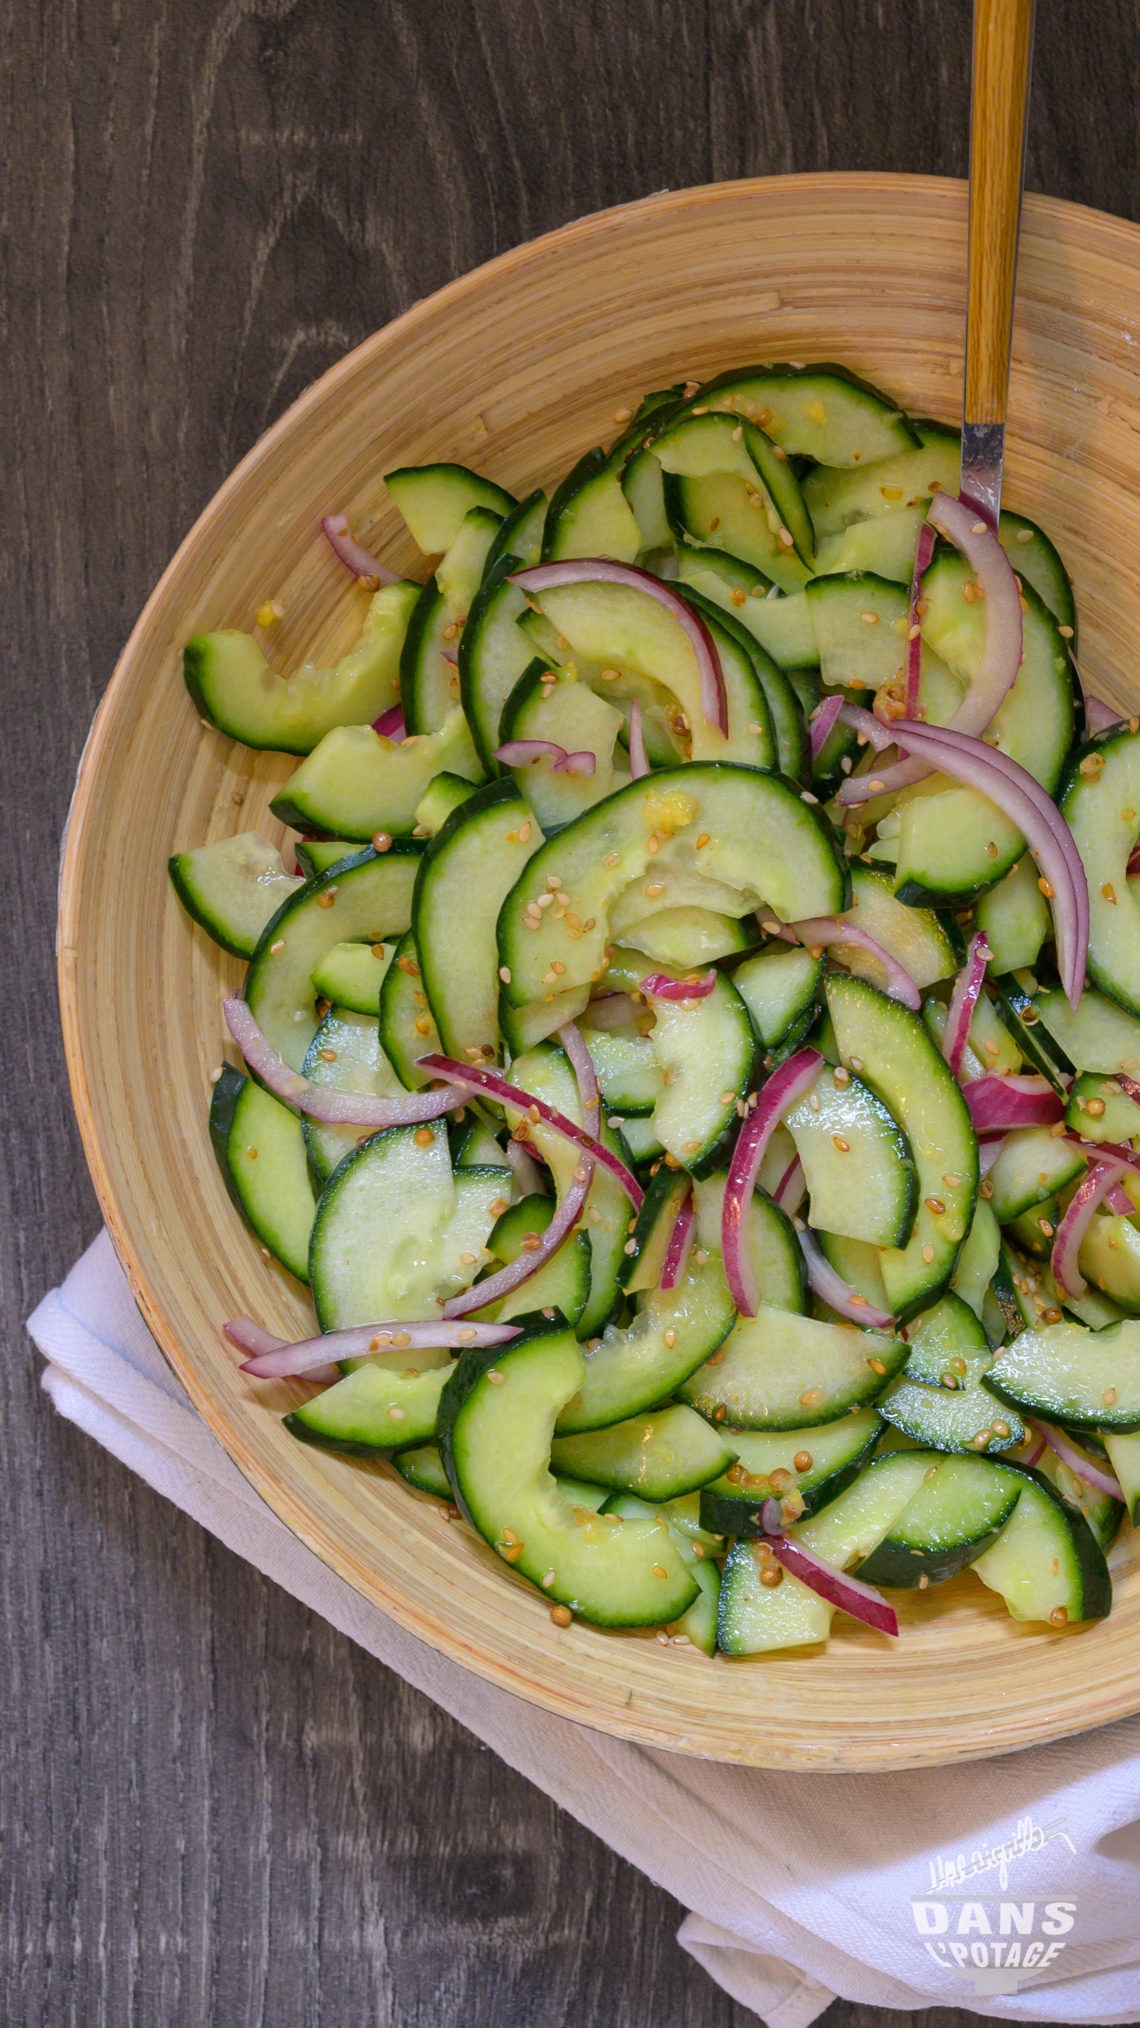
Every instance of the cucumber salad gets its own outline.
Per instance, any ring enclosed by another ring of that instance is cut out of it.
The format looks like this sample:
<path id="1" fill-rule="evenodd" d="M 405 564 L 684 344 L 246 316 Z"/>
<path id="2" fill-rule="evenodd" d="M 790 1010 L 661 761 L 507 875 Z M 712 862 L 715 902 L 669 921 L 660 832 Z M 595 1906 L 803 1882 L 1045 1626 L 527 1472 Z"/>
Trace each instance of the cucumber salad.
<path id="1" fill-rule="evenodd" d="M 285 857 L 252 832 L 177 853 L 169 871 L 188 914 L 249 969 L 223 1015 L 243 1065 L 215 1073 L 209 1128 L 234 1202 L 263 1247 L 311 1291 L 316 1331 L 294 1344 L 241 1317 L 223 1326 L 253 1383 L 294 1381 L 293 1436 L 390 1464 L 542 1594 L 556 1627 L 578 1619 L 734 1657 L 812 1645 L 855 1621 L 897 1635 L 896 1592 L 925 1590 L 969 1570 L 1017 1619 L 1058 1631 L 1110 1612 L 1110 1545 L 1140 1512 L 1140 728 L 1080 691 L 1070 579 L 1047 533 L 1013 512 L 995 530 L 959 492 L 959 438 L 838 367 L 776 365 L 650 393 L 552 489 L 521 498 L 457 463 L 399 468 L 384 480 L 432 574 L 396 578 L 334 514 L 322 525 L 360 600 L 360 638 L 335 666 L 273 667 L 274 603 L 246 630 L 202 634 L 185 648 L 185 678 L 204 724 L 250 747 L 300 756 L 270 810 L 294 835 Z"/>

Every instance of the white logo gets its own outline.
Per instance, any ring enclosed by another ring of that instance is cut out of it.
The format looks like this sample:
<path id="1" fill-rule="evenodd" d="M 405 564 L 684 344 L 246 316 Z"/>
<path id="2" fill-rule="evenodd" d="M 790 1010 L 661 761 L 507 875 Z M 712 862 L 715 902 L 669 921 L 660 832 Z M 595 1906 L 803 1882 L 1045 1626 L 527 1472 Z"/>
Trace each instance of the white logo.
<path id="1" fill-rule="evenodd" d="M 941 1969 L 972 1979 L 975 1994 L 1007 1994 L 1016 1992 L 1027 1977 L 1042 1971 L 1058 1958 L 1076 1921 L 1076 1895 L 1050 1888 L 1048 1898 L 1023 1899 L 1010 1889 L 1011 1874 L 1017 1863 L 1059 1841 L 1075 1856 L 1075 1847 L 1060 1818 L 1042 1826 L 1029 1816 L 1020 1819 L 1009 1839 L 930 1861 L 927 1892 L 911 1897 L 912 1920 L 925 1948 Z"/>

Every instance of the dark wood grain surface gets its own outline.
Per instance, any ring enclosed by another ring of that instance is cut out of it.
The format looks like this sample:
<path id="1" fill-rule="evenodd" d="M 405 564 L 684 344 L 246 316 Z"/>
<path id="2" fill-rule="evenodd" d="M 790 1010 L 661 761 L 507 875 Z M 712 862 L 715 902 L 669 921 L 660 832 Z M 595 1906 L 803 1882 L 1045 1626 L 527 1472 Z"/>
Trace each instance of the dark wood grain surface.
<path id="1" fill-rule="evenodd" d="M 0 475 L 2 522 L 4 977 L 9 1037 L 0 1089 L 4 1329 L 0 1566 L 5 1631 L 0 1763 L 0 2020 L 9 2028 L 310 2028 L 747 2028 L 754 2018 L 712 1986 L 674 1943 L 678 1909 L 433 1707 L 173 1511 L 49 1410 L 21 1319 L 97 1229 L 97 1217 L 67 1099 L 53 984 L 52 933 L 58 840 L 84 731 L 131 623 L 170 552 L 235 461 L 307 383 L 384 320 L 469 266 L 579 214 L 658 189 L 753 173 L 861 166 L 962 173 L 966 156 L 969 8 L 963 0 L 270 0 L 10 0 L 3 18 Z M 1140 28 L 1135 0 L 1040 0 L 1029 167 L 1032 186 L 1140 218 Z M 836 2005 L 828 2024 L 864 2028 L 875 2010 Z M 976 2016 L 945 2011 L 906 2019 L 966 2024 Z"/>

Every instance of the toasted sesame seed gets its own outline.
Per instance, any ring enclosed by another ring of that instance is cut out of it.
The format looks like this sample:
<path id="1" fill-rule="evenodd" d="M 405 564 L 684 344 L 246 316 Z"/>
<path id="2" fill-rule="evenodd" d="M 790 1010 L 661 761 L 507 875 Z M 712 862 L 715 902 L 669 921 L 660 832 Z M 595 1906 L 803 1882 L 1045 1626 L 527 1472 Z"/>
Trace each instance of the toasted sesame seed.
<path id="1" fill-rule="evenodd" d="M 284 938 L 277 938 L 269 947 L 270 954 L 276 955 L 283 951 L 286 947 Z"/>
<path id="2" fill-rule="evenodd" d="M 1101 893 L 1106 902 L 1112 905 L 1116 905 L 1117 898 L 1114 886 L 1111 882 L 1104 882 L 1101 887 Z"/>
<path id="3" fill-rule="evenodd" d="M 427 1147 L 433 1144 L 435 1136 L 431 1128 L 427 1126 L 422 1126 L 415 1132 L 414 1139 L 416 1146 Z"/>
<path id="4" fill-rule="evenodd" d="M 933 1245 L 928 1242 L 922 1248 L 922 1255 L 924 1262 L 928 1265 L 933 1262 L 935 1255 L 935 1251 Z"/>
<path id="5" fill-rule="evenodd" d="M 846 1153 L 850 1151 L 850 1143 L 841 1135 L 836 1134 L 832 1136 L 833 1144 L 839 1153 Z"/>
<path id="6" fill-rule="evenodd" d="M 668 1572 L 666 1568 L 659 1564 L 655 1564 L 651 1566 L 652 1574 L 659 1578 L 664 1579 L 668 1578 Z"/>

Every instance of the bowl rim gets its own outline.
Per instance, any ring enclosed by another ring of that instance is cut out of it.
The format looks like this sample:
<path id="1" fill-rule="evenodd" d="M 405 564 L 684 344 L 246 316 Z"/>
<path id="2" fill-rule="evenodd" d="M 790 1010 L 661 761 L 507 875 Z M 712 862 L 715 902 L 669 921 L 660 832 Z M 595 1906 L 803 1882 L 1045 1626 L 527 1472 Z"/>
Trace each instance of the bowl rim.
<path id="1" fill-rule="evenodd" d="M 871 1772 L 992 1757 L 1070 1735 L 1089 1723 L 1071 1709 L 1054 1714 L 1028 1737 L 994 1714 L 982 1737 L 922 1755 L 891 1754 L 872 1744 L 865 1752 L 764 1751 L 762 1739 L 742 1740 L 738 1753 L 693 1737 L 663 1736 L 664 1723 L 627 1707 L 623 1712 L 583 1709 L 579 1701 L 518 1674 L 508 1658 L 487 1649 L 474 1650 L 438 1618 L 419 1618 L 404 1596 L 391 1593 L 382 1572 L 354 1572 L 345 1559 L 334 1565 L 327 1543 L 307 1526 L 304 1507 L 287 1482 L 259 1466 L 232 1442 L 232 1430 L 181 1348 L 176 1326 L 152 1293 L 109 1178 L 91 1100 L 98 1064 L 88 1058 L 80 1009 L 81 995 L 67 958 L 79 935 L 77 901 L 87 830 L 94 817 L 113 720 L 137 657 L 187 558 L 226 512 L 229 502 L 311 409 L 319 409 L 374 351 L 472 294 L 577 242 L 596 240 L 662 213 L 696 212 L 731 195 L 745 203 L 772 190 L 824 198 L 834 190 L 882 201 L 925 194 L 955 201 L 964 222 L 967 188 L 964 179 L 862 169 L 731 179 L 662 191 L 580 216 L 536 238 L 521 242 L 447 282 L 371 333 L 311 383 L 253 443 L 196 517 L 150 592 L 117 660 L 82 748 L 61 844 L 56 955 L 63 1038 L 74 1112 L 101 1214 L 144 1320 L 195 1408 L 268 1509 L 330 1569 L 417 1639 L 496 1686 L 550 1712 L 608 1734 L 665 1750 L 793 1772 Z M 1140 224 L 1067 199 L 1027 193 L 1023 217 L 1031 228 L 1089 225 L 1120 238 L 1122 252 L 1140 267 Z M 1131 1715 L 1140 1707 L 1140 1680 L 1132 1695 L 1123 1689 L 1091 1722 L 1098 1725 Z"/>

